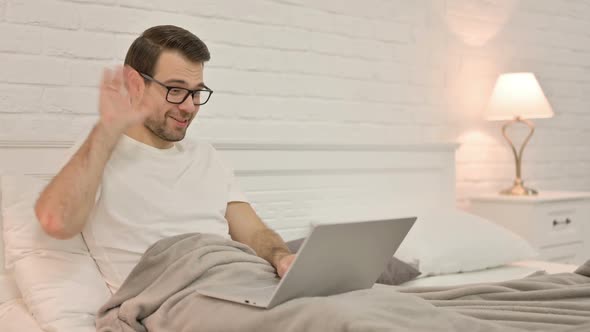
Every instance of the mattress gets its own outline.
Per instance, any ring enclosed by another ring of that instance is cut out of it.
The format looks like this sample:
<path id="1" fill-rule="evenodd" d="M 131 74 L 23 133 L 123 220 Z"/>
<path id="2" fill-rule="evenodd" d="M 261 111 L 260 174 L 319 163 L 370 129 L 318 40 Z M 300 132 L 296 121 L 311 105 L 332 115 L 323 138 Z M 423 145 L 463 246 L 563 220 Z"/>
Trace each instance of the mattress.
<path id="1" fill-rule="evenodd" d="M 541 261 L 520 261 L 509 264 L 484 270 L 474 271 L 469 272 L 434 276 L 420 277 L 405 283 L 399 286 L 416 286 L 420 287 L 437 286 L 450 286 L 468 284 L 497 282 L 523 278 L 539 272 L 552 273 L 560 273 L 573 272 L 578 266 L 572 265 Z"/>

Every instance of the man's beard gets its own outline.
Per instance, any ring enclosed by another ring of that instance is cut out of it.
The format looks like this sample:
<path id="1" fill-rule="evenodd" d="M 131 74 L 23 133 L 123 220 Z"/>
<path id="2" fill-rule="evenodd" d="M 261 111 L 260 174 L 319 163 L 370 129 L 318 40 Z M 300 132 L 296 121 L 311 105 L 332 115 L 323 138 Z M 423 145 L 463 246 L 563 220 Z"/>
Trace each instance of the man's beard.
<path id="1" fill-rule="evenodd" d="M 175 130 L 167 130 L 166 125 L 167 117 L 165 117 L 164 122 L 160 122 L 150 118 L 147 118 L 144 123 L 144 126 L 155 135 L 165 141 L 170 142 L 175 142 L 183 140 L 186 134 L 186 128 L 183 130 L 173 131 Z"/>

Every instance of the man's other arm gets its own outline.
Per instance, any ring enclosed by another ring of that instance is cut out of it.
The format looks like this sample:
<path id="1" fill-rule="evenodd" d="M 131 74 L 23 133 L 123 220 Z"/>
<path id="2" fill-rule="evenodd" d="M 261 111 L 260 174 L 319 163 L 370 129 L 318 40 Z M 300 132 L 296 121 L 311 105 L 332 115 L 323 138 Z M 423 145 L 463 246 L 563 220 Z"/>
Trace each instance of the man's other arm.
<path id="1" fill-rule="evenodd" d="M 266 260 L 274 266 L 277 271 L 278 275 L 282 277 L 287 271 L 295 257 L 289 250 L 285 243 L 279 235 L 265 225 L 253 209 L 250 204 L 243 202 L 231 202 L 227 205 L 226 216 L 229 226 L 229 233 L 233 240 L 243 243 L 249 246 L 262 258 Z"/>

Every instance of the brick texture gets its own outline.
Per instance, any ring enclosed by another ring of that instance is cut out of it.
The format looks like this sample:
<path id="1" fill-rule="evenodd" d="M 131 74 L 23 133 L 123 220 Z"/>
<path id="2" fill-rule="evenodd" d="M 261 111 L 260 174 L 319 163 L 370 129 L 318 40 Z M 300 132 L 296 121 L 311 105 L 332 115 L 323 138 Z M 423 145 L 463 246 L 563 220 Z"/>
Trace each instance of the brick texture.
<path id="1" fill-rule="evenodd" d="M 465 205 L 470 195 L 498 190 L 510 184 L 514 174 L 513 158 L 500 133 L 501 123 L 484 121 L 484 109 L 498 74 L 511 71 L 534 71 L 556 113 L 554 118 L 535 121 L 538 129 L 524 154 L 523 173 L 526 183 L 539 189 L 590 190 L 590 34 L 590 2 L 583 0 L 555 1 L 521 0 L 517 1 L 451 0 L 373 0 L 361 1 L 319 0 L 205 0 L 201 1 L 133 0 L 0 0 L 0 139 L 71 139 L 96 119 L 97 89 L 102 68 L 122 61 L 128 46 L 142 30 L 157 24 L 176 24 L 191 30 L 208 44 L 213 56 L 205 71 L 206 82 L 216 91 L 211 102 L 203 108 L 190 134 L 214 139 L 333 143 L 411 143 L 457 141 L 462 144 L 457 152 L 457 181 L 458 205 Z M 524 128 L 513 128 L 516 142 L 525 136 Z"/>

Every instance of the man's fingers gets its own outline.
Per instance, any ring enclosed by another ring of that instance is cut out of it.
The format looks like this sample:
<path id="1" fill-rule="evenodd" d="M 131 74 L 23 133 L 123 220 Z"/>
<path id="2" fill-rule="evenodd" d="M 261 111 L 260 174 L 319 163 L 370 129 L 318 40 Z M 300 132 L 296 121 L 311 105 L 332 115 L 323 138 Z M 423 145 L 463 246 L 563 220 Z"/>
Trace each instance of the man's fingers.
<path id="1" fill-rule="evenodd" d="M 118 67 L 114 70 L 113 74 L 111 84 L 114 89 L 119 90 L 123 84 L 123 71 L 122 67 Z"/>
<path id="2" fill-rule="evenodd" d="M 101 88 L 105 88 L 109 86 L 110 82 L 112 79 L 112 73 L 110 69 L 109 68 L 105 68 L 103 71 L 103 73 L 101 83 Z"/>
<path id="3" fill-rule="evenodd" d="M 289 255 L 284 257 L 279 261 L 279 263 L 277 268 L 277 272 L 281 278 L 282 277 L 283 277 L 289 269 L 295 259 L 296 255 L 292 254 Z"/>
<path id="4" fill-rule="evenodd" d="M 116 91 L 121 91 L 121 87 L 124 87 L 123 68 L 121 67 L 117 67 L 113 69 L 107 68 L 103 69 L 103 74 L 101 84 L 101 89 L 104 89 Z"/>
<path id="5" fill-rule="evenodd" d="M 128 87 L 129 82 L 128 77 L 129 77 L 131 72 L 135 70 L 134 69 L 128 65 L 124 65 L 122 68 L 123 83 L 123 87 L 127 90 L 129 90 L 129 85 Z"/>

